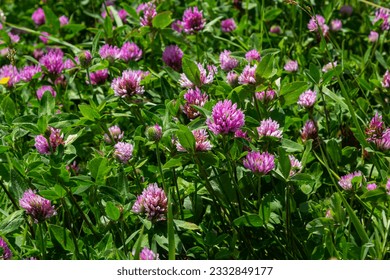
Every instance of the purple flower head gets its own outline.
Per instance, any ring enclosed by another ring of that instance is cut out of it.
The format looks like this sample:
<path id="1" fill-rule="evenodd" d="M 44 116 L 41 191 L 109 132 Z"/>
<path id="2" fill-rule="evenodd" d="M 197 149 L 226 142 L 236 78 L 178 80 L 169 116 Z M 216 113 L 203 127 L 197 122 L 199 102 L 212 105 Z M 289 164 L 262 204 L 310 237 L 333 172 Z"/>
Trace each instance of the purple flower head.
<path id="1" fill-rule="evenodd" d="M 146 215 L 147 219 L 154 222 L 158 221 L 165 220 L 168 206 L 168 201 L 165 193 L 163 189 L 159 188 L 157 184 L 155 183 L 149 185 L 147 188 L 143 190 L 142 194 L 137 197 L 137 199 L 132 208 L 132 211 L 137 214 Z"/>
<path id="2" fill-rule="evenodd" d="M 333 61 L 335 62 L 330 62 L 324 66 L 323 65 L 322 72 L 324 72 L 325 73 L 331 70 L 337 66 L 337 61 Z"/>
<path id="3" fill-rule="evenodd" d="M 378 33 L 374 31 L 370 31 L 370 33 L 368 37 L 368 41 L 373 43 L 377 41 L 379 37 L 379 34 Z"/>
<path id="4" fill-rule="evenodd" d="M 82 67 L 86 68 L 90 66 L 92 61 L 92 56 L 90 52 L 88 51 L 84 51 L 80 53 L 77 58 L 78 58 L 79 62 Z"/>
<path id="5" fill-rule="evenodd" d="M 91 72 L 90 75 L 91 83 L 92 85 L 96 85 L 105 83 L 108 77 L 108 70 L 106 69 L 101 69 L 103 70 L 98 70 L 94 72 Z M 88 84 L 88 79 L 87 82 Z"/>
<path id="6" fill-rule="evenodd" d="M 239 84 L 254 84 L 256 83 L 256 79 L 255 75 L 257 66 L 256 64 L 253 66 L 247 65 L 243 70 L 243 71 L 239 77 L 238 80 Z"/>
<path id="7" fill-rule="evenodd" d="M 351 16 L 353 12 L 353 7 L 349 5 L 345 5 L 340 8 L 340 13 L 344 16 Z"/>
<path id="8" fill-rule="evenodd" d="M 199 31 L 203 29 L 205 25 L 205 20 L 203 17 L 202 11 L 199 11 L 197 7 L 192 7 L 194 8 L 189 8 L 185 10 L 182 20 L 184 32 L 188 34 L 192 34 Z"/>
<path id="9" fill-rule="evenodd" d="M 118 15 L 120 19 L 121 19 L 123 23 L 126 23 L 127 22 L 127 18 L 129 15 L 127 11 L 123 9 L 121 9 L 118 11 Z"/>
<path id="10" fill-rule="evenodd" d="M 359 176 L 362 176 L 362 173 L 360 171 L 356 171 L 356 172 L 351 173 L 341 177 L 338 183 L 344 190 L 351 190 L 352 188 L 352 179 Z"/>
<path id="11" fill-rule="evenodd" d="M 199 63 L 197 63 L 198 68 L 200 72 L 200 83 L 199 87 L 205 84 L 209 84 L 213 82 L 214 78 L 214 76 L 217 72 L 217 68 L 213 65 L 207 65 L 207 72 L 206 69 Z M 196 86 L 187 78 L 187 77 L 183 72 L 180 76 L 179 84 L 183 87 L 189 87 L 191 88 Z"/>
<path id="12" fill-rule="evenodd" d="M 296 159 L 293 155 L 289 155 L 290 165 L 291 165 L 290 174 L 289 172 L 290 177 L 291 177 L 298 173 L 302 170 L 302 165 L 300 161 Z"/>
<path id="13" fill-rule="evenodd" d="M 33 52 L 33 57 L 37 59 L 37 60 L 41 58 L 44 54 L 44 51 L 43 50 L 39 48 L 35 48 Z"/>
<path id="14" fill-rule="evenodd" d="M 30 66 L 25 66 L 20 72 L 20 77 L 22 81 L 27 82 L 31 81 L 31 80 L 35 74 L 36 75 L 37 73 L 41 73 L 42 71 L 41 67 L 38 65 L 32 65 Z"/>
<path id="15" fill-rule="evenodd" d="M 253 49 L 249 51 L 245 54 L 246 61 L 247 60 L 250 64 L 250 62 L 255 61 L 260 61 L 261 59 L 260 53 L 257 50 Z"/>
<path id="16" fill-rule="evenodd" d="M 238 61 L 238 60 L 230 56 L 231 52 L 227 50 L 225 50 L 220 54 L 219 59 L 221 65 L 221 69 L 224 71 L 230 71 L 237 67 L 239 62 Z"/>
<path id="17" fill-rule="evenodd" d="M 176 45 L 171 45 L 166 47 L 162 55 L 162 59 L 165 64 L 170 67 L 176 71 L 180 71 L 182 67 L 182 63 L 183 51 Z"/>
<path id="18" fill-rule="evenodd" d="M 39 88 L 36 92 L 36 96 L 40 101 L 46 91 L 48 91 L 53 95 L 51 96 L 56 97 L 56 92 L 53 88 L 52 86 L 48 85 L 43 85 L 43 86 Z"/>
<path id="19" fill-rule="evenodd" d="M 301 137 L 303 141 L 304 142 L 310 139 L 317 139 L 318 135 L 317 132 L 317 128 L 315 122 L 312 120 L 308 120 L 304 125 L 301 131 Z"/>
<path id="20" fill-rule="evenodd" d="M 75 67 L 76 67 L 76 66 L 75 62 L 71 59 L 67 59 L 66 61 L 65 59 L 64 65 L 64 69 L 71 69 Z M 75 60 L 77 61 L 79 60 L 77 56 Z"/>
<path id="21" fill-rule="evenodd" d="M 284 70 L 288 72 L 297 72 L 298 70 L 298 62 L 294 60 L 288 60 L 284 66 Z"/>
<path id="22" fill-rule="evenodd" d="M 175 31 L 179 33 L 181 33 L 183 30 L 183 25 L 182 21 L 178 20 L 174 21 L 171 25 L 171 28 Z"/>
<path id="23" fill-rule="evenodd" d="M 50 131 L 49 142 L 52 150 L 55 151 L 58 146 L 64 144 L 63 135 L 62 133 L 61 135 L 61 131 L 62 130 L 51 127 L 50 126 Z"/>
<path id="24" fill-rule="evenodd" d="M 342 29 L 342 21 L 339 19 L 335 19 L 331 21 L 331 30 L 334 31 L 338 31 Z"/>
<path id="25" fill-rule="evenodd" d="M 242 127 L 245 123 L 245 116 L 243 112 L 239 109 L 237 109 L 237 104 L 232 104 L 231 100 L 223 100 L 225 101 L 220 101 L 213 107 L 212 112 L 212 119 L 207 119 L 206 123 L 211 131 L 216 135 L 221 134 L 227 134 L 231 132 L 235 132 Z"/>
<path id="26" fill-rule="evenodd" d="M 374 117 L 371 120 L 368 127 L 366 128 L 365 133 L 367 137 L 367 141 L 371 142 L 375 142 L 376 140 L 381 138 L 384 130 L 385 130 L 385 125 L 382 120 L 382 116 L 378 115 L 378 113 L 376 113 Z"/>
<path id="27" fill-rule="evenodd" d="M 119 96 L 123 98 L 127 97 L 131 97 L 137 94 L 141 96 L 144 92 L 144 87 L 140 84 L 142 79 L 146 74 L 145 72 L 138 70 L 124 70 L 121 77 L 118 77 L 113 80 L 111 86 L 115 93 L 115 96 Z"/>
<path id="28" fill-rule="evenodd" d="M 299 100 L 298 100 L 297 104 L 305 108 L 309 108 L 313 107 L 314 103 L 315 103 L 317 94 L 316 92 L 317 91 L 307 90 L 299 96 Z"/>
<path id="29" fill-rule="evenodd" d="M 390 29 L 390 11 L 389 9 L 381 8 L 377 10 L 376 9 L 375 17 L 373 21 L 373 23 L 377 23 L 375 22 L 382 20 L 381 28 L 383 31 L 388 30 Z"/>
<path id="30" fill-rule="evenodd" d="M 208 96 L 206 93 L 202 93 L 199 88 L 195 87 L 197 88 L 191 89 L 190 89 L 184 94 L 184 98 L 186 102 L 183 108 L 183 112 L 186 114 L 189 119 L 193 119 L 197 117 L 200 114 L 198 110 L 192 107 L 192 105 L 203 107 L 208 100 Z"/>
<path id="31" fill-rule="evenodd" d="M 375 141 L 376 144 L 379 149 L 382 150 L 386 151 L 390 149 L 390 128 L 387 128 L 384 132 L 380 138 Z"/>
<path id="32" fill-rule="evenodd" d="M 316 15 L 316 16 L 311 18 L 307 26 L 310 32 L 319 32 L 319 29 L 321 29 L 323 36 L 326 36 L 329 30 L 329 28 L 325 23 L 325 19 L 324 17 L 320 15 Z"/>
<path id="33" fill-rule="evenodd" d="M 20 41 L 20 37 L 18 35 L 11 33 L 13 32 L 8 32 L 8 35 L 12 43 L 18 43 Z"/>
<path id="34" fill-rule="evenodd" d="M 34 11 L 32 15 L 32 19 L 36 25 L 43 25 L 45 22 L 45 16 L 44 12 L 42 8 L 38 8 L 38 9 Z"/>
<path id="35" fill-rule="evenodd" d="M 0 255 L 0 260 L 10 260 L 12 257 L 12 253 L 7 244 L 0 236 L 0 247 L 2 250 L 2 255 Z"/>
<path id="36" fill-rule="evenodd" d="M 378 186 L 374 183 L 370 183 L 372 184 L 367 184 L 367 190 L 372 191 L 370 190 L 375 190 L 377 187 Z"/>
<path id="37" fill-rule="evenodd" d="M 249 142 L 251 141 L 250 137 L 246 134 L 248 133 L 240 129 L 239 129 L 235 132 L 234 137 L 237 138 L 241 138 L 247 140 Z"/>
<path id="38" fill-rule="evenodd" d="M 132 158 L 133 146 L 134 145 L 127 143 L 123 142 L 119 142 L 113 147 L 115 147 L 115 151 L 114 153 L 118 159 L 119 160 L 123 163 L 126 164 Z"/>
<path id="39" fill-rule="evenodd" d="M 57 214 L 56 209 L 52 206 L 50 201 L 38 195 L 30 189 L 24 193 L 22 198 L 18 201 L 21 207 L 26 210 L 26 213 L 32 217 L 35 223 L 39 223 L 44 221 L 48 219 Z"/>
<path id="40" fill-rule="evenodd" d="M 69 172 L 73 172 L 73 174 L 78 175 L 80 170 L 80 167 L 78 166 L 76 161 L 73 161 L 72 163 L 66 166 L 66 168 Z"/>
<path id="41" fill-rule="evenodd" d="M 106 134 L 104 134 L 104 141 L 109 144 L 113 143 L 112 142 L 111 138 L 112 139 L 116 142 L 121 141 L 124 135 L 124 132 L 122 132 L 119 126 L 115 125 L 113 126 L 112 126 L 108 129 L 110 134 L 110 136 Z"/>
<path id="42" fill-rule="evenodd" d="M 389 178 L 386 184 L 386 188 L 387 194 L 389 194 L 390 196 L 390 178 Z"/>
<path id="43" fill-rule="evenodd" d="M 237 27 L 235 22 L 233 18 L 228 18 L 230 19 L 222 20 L 221 23 L 221 31 L 226 33 L 234 31 Z"/>
<path id="44" fill-rule="evenodd" d="M 0 68 L 0 79 L 3 78 L 9 78 L 7 85 L 8 87 L 12 87 L 17 83 L 19 82 L 21 78 L 18 70 L 15 66 L 11 65 L 5 65 Z"/>
<path id="45" fill-rule="evenodd" d="M 274 26 L 271 26 L 270 31 L 270 33 L 279 34 L 281 33 L 281 29 L 280 26 L 276 25 L 272 25 Z"/>
<path id="46" fill-rule="evenodd" d="M 279 126 L 278 122 L 274 121 L 270 118 L 269 119 L 263 120 L 262 120 L 259 127 L 257 127 L 257 130 L 259 137 L 263 137 L 268 136 L 278 138 L 282 138 L 282 132 L 283 131 L 279 130 Z"/>
<path id="47" fill-rule="evenodd" d="M 141 251 L 139 257 L 140 260 L 158 260 L 159 258 L 158 254 L 155 254 L 153 251 L 146 247 L 144 247 Z"/>
<path id="48" fill-rule="evenodd" d="M 273 100 L 275 98 L 276 94 L 274 90 L 272 89 L 267 89 L 267 90 L 260 92 L 256 92 L 255 95 L 256 99 L 262 101 L 260 102 L 266 103 Z"/>
<path id="49" fill-rule="evenodd" d="M 209 140 L 208 139 L 209 136 L 206 130 L 204 129 L 196 129 L 198 130 L 193 130 L 192 133 L 195 139 L 195 151 L 206 151 L 211 150 L 212 146 Z M 176 141 L 176 149 L 180 152 L 186 152 L 187 150 L 181 145 L 179 141 Z"/>
<path id="50" fill-rule="evenodd" d="M 227 75 L 227 83 L 231 86 L 233 87 L 237 85 L 238 83 L 238 74 L 233 71 L 230 71 Z"/>
<path id="51" fill-rule="evenodd" d="M 35 137 L 35 146 L 37 150 L 40 154 L 50 154 L 50 147 L 46 138 L 42 135 L 39 135 Z"/>
<path id="52" fill-rule="evenodd" d="M 63 52 L 59 49 L 50 49 L 48 53 L 42 56 L 39 61 L 42 67 L 43 66 L 44 66 L 49 74 L 57 76 L 58 75 L 62 72 L 64 68 L 63 57 L 64 56 Z"/>
<path id="53" fill-rule="evenodd" d="M 69 22 L 68 16 L 67 18 L 65 15 L 63 15 L 59 17 L 60 26 L 62 27 L 68 24 Z"/>
<path id="54" fill-rule="evenodd" d="M 382 83 L 382 87 L 387 88 L 389 88 L 390 86 L 390 74 L 389 70 L 387 70 L 384 75 L 383 78 L 382 82 L 380 83 Z"/>
<path id="55" fill-rule="evenodd" d="M 257 174 L 261 174 L 264 175 L 268 173 L 272 170 L 273 170 L 275 166 L 274 155 L 270 154 L 267 152 L 262 153 L 253 151 L 248 153 L 243 162 L 244 167 L 248 169 Z"/>
<path id="56" fill-rule="evenodd" d="M 127 42 L 121 47 L 119 57 L 126 62 L 131 60 L 133 61 L 137 61 L 141 59 L 143 51 L 134 43 Z"/>
<path id="57" fill-rule="evenodd" d="M 43 35 L 39 36 L 39 39 L 45 44 L 47 44 L 49 39 L 49 38 L 47 37 L 51 35 L 47 32 L 42 32 L 40 33 Z"/>
<path id="58" fill-rule="evenodd" d="M 152 26 L 152 22 L 154 18 L 157 14 L 156 7 L 152 2 L 147 2 L 149 3 L 143 3 L 138 6 L 137 10 L 136 10 L 138 14 L 142 14 L 140 16 L 140 22 L 141 26 Z"/>
<path id="59" fill-rule="evenodd" d="M 121 54 L 121 50 L 116 46 L 112 46 L 108 44 L 106 44 L 102 46 L 99 51 L 99 54 L 102 59 L 106 59 L 112 62 L 115 60 L 120 58 Z"/>
<path id="60" fill-rule="evenodd" d="M 146 133 L 147 138 L 151 141 L 153 141 L 157 142 L 161 140 L 162 136 L 162 127 L 157 124 L 153 125 L 155 126 L 151 126 L 147 128 Z"/>

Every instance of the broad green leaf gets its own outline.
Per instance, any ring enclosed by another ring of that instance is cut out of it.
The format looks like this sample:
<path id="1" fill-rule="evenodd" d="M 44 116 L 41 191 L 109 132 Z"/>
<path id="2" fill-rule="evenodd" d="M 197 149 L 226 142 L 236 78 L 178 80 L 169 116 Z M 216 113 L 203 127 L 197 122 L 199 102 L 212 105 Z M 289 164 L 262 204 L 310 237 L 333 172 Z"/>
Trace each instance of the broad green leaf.
<path id="1" fill-rule="evenodd" d="M 71 236 L 71 232 L 67 229 L 66 228 L 55 225 L 50 225 L 50 230 L 52 234 L 54 237 L 63 248 L 64 249 L 71 252 L 74 252 L 75 248 L 72 240 L 70 236 Z"/>
<path id="2" fill-rule="evenodd" d="M 291 140 L 283 138 L 282 141 L 282 146 L 288 153 L 301 152 L 305 149 L 304 148 L 302 145 L 295 142 Z"/>
<path id="3" fill-rule="evenodd" d="M 120 217 L 120 211 L 116 205 L 113 202 L 109 201 L 111 202 L 107 202 L 105 209 L 106 215 L 112 220 L 117 221 Z"/>
<path id="4" fill-rule="evenodd" d="M 233 221 L 234 225 L 238 226 L 253 227 L 260 227 L 264 225 L 263 221 L 259 215 L 255 214 L 247 214 L 238 218 Z"/>
<path id="5" fill-rule="evenodd" d="M 278 159 L 279 165 L 279 167 L 281 171 L 283 176 L 286 180 L 288 179 L 291 167 L 291 164 L 288 156 L 285 151 L 282 147 L 279 147 L 278 152 L 279 150 L 278 156 L 279 154 L 279 161 Z"/>
<path id="6" fill-rule="evenodd" d="M 0 114 L 4 114 L 5 118 L 8 123 L 11 123 L 13 119 L 16 115 L 16 107 L 14 101 L 9 97 L 11 96 L 6 96 L 1 98 L 3 98 L 3 99 L 0 106 L 2 110 L 1 109 Z"/>
<path id="7" fill-rule="evenodd" d="M 96 179 L 95 180 L 97 184 L 104 185 L 105 183 L 105 179 L 106 175 L 110 172 L 111 168 L 110 164 L 106 158 L 93 158 L 88 164 L 88 169 L 90 170 L 91 174 L 91 176 Z"/>
<path id="8" fill-rule="evenodd" d="M 336 167 L 341 159 L 341 155 L 342 153 L 340 145 L 339 145 L 335 139 L 330 139 L 326 144 L 326 148 L 327 152 L 330 156 L 333 161 L 336 165 Z"/>
<path id="9" fill-rule="evenodd" d="M 45 91 L 43 95 L 40 104 L 41 102 L 40 112 L 39 116 L 46 115 L 53 115 L 54 110 L 55 106 L 55 99 L 49 91 Z"/>
<path id="10" fill-rule="evenodd" d="M 196 63 L 189 59 L 185 57 L 184 57 L 182 61 L 182 65 L 183 71 L 186 76 L 191 82 L 197 86 L 200 86 L 200 72 L 198 67 Z"/>
<path id="11" fill-rule="evenodd" d="M 277 70 L 274 64 L 274 56 L 272 55 L 267 55 L 263 57 L 262 58 L 260 62 L 257 67 L 256 72 L 256 78 L 259 77 L 264 79 L 268 79 L 275 75 L 277 72 Z"/>
<path id="12" fill-rule="evenodd" d="M 175 220 L 175 219 L 173 220 L 176 226 L 183 229 L 190 230 L 200 230 L 200 229 L 196 224 L 189 222 L 181 220 Z"/>
<path id="13" fill-rule="evenodd" d="M 194 152 L 195 150 L 195 139 L 192 133 L 188 127 L 183 125 L 179 125 L 179 129 L 176 133 L 177 136 L 180 144 L 181 144 L 183 148 L 187 150 L 189 152 Z"/>
<path id="14" fill-rule="evenodd" d="M 0 222 L 0 236 L 6 236 L 6 235 L 15 231 L 19 229 L 20 226 L 24 223 L 25 219 L 24 214 L 25 210 L 17 210 L 5 218 Z"/>
<path id="15" fill-rule="evenodd" d="M 113 36 L 113 27 L 112 23 L 111 18 L 110 16 L 106 16 L 104 20 L 104 28 L 106 39 L 111 39 Z"/>
<path id="16" fill-rule="evenodd" d="M 306 82 L 301 81 L 297 81 L 282 86 L 280 93 L 280 101 L 282 105 L 288 106 L 294 104 L 298 101 L 299 96 L 308 88 L 308 83 Z"/>
<path id="17" fill-rule="evenodd" d="M 78 105 L 80 111 L 83 116 L 89 120 L 93 120 L 101 118 L 99 112 L 95 110 L 95 109 L 88 105 L 82 104 L 83 105 Z"/>
<path id="18" fill-rule="evenodd" d="M 60 27 L 60 24 L 58 16 L 55 15 L 48 5 L 44 5 L 43 7 L 46 21 L 45 25 L 50 27 L 51 32 L 48 33 L 52 34 L 56 34 L 58 31 Z"/>
<path id="19" fill-rule="evenodd" d="M 171 14 L 173 13 L 169 11 L 165 11 L 156 15 L 153 19 L 152 22 L 153 27 L 162 29 L 170 25 L 172 21 Z"/>

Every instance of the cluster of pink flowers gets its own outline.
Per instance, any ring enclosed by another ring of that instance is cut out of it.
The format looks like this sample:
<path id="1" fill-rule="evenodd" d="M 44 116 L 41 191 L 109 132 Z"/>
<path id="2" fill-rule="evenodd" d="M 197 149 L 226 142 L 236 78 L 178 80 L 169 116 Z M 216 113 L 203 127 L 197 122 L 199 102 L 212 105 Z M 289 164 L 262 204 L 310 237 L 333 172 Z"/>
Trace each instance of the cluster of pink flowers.
<path id="1" fill-rule="evenodd" d="M 203 29 L 205 25 L 205 18 L 204 20 L 202 11 L 199 11 L 197 7 L 192 7 L 194 8 L 189 8 L 185 10 L 183 15 L 182 22 L 183 29 L 185 33 L 189 34 L 193 34 Z"/>
<path id="2" fill-rule="evenodd" d="M 334 31 L 340 31 L 342 28 L 342 21 L 339 19 L 335 19 L 331 21 L 331 30 Z"/>
<path id="3" fill-rule="evenodd" d="M 254 84 L 256 83 L 256 79 L 255 72 L 256 74 L 257 65 L 255 64 L 254 66 L 248 65 L 244 68 L 238 79 L 239 84 Z"/>
<path id="4" fill-rule="evenodd" d="M 12 257 L 12 253 L 8 246 L 8 245 L 0 236 L 0 248 L 2 248 L 2 254 L 0 256 L 0 260 L 10 260 Z"/>
<path id="5" fill-rule="evenodd" d="M 147 188 L 143 190 L 142 194 L 138 196 L 132 208 L 132 211 L 137 214 L 146 215 L 147 219 L 154 222 L 158 221 L 165 220 L 168 206 L 168 200 L 165 193 L 163 189 L 159 188 L 157 184 L 155 183 L 149 185 Z"/>
<path id="6" fill-rule="evenodd" d="M 20 206 L 25 209 L 27 214 L 31 216 L 35 223 L 43 222 L 48 219 L 57 214 L 56 209 L 52 206 L 50 201 L 38 195 L 30 189 L 24 193 L 22 198 L 19 201 Z"/>
<path id="7" fill-rule="evenodd" d="M 60 129 L 55 129 L 57 128 L 50 127 L 49 129 L 50 133 L 49 140 L 45 137 L 43 135 L 39 135 L 35 137 L 35 146 L 37 150 L 40 154 L 49 154 L 54 153 L 59 145 L 64 144 L 63 136 Z"/>
<path id="8" fill-rule="evenodd" d="M 266 137 L 266 136 L 278 138 L 282 138 L 282 132 L 279 128 L 279 123 L 269 118 L 270 119 L 262 120 L 259 127 L 257 127 L 257 130 L 259 137 Z"/>
<path id="9" fill-rule="evenodd" d="M 138 95 L 142 95 L 144 92 L 144 88 L 141 84 L 141 81 L 148 73 L 138 70 L 124 70 L 121 76 L 116 78 L 112 81 L 111 86 L 114 91 L 115 95 L 123 98 L 127 97 L 131 97 L 137 94 Z"/>
<path id="10" fill-rule="evenodd" d="M 356 171 L 356 172 L 351 173 L 341 177 L 339 181 L 338 182 L 341 187 L 345 190 L 352 190 L 352 179 L 354 179 L 356 177 L 362 176 L 362 173 L 360 171 Z"/>
<path id="11" fill-rule="evenodd" d="M 99 70 L 90 73 L 91 84 L 93 85 L 97 85 L 105 83 L 108 78 L 108 70 L 106 69 L 101 69 L 103 70 Z M 89 82 L 87 78 L 87 83 Z"/>
<path id="12" fill-rule="evenodd" d="M 386 128 L 385 125 L 382 120 L 382 116 L 380 116 L 376 113 L 374 117 L 371 120 L 368 126 L 365 131 L 367 137 L 367 141 L 370 142 L 374 143 L 379 149 L 384 150 L 389 150 L 390 148 L 390 128 Z"/>
<path id="13" fill-rule="evenodd" d="M 270 27 L 270 31 L 268 32 L 275 34 L 279 34 L 281 33 L 281 29 L 280 26 L 276 25 L 274 25 Z"/>
<path id="14" fill-rule="evenodd" d="M 325 73 L 331 70 L 337 66 L 337 61 L 333 61 L 335 62 L 330 62 L 323 66 L 322 71 L 323 72 Z"/>
<path id="15" fill-rule="evenodd" d="M 5 65 L 0 68 L 0 78 L 9 78 L 7 85 L 8 87 L 12 87 L 17 83 L 19 82 L 21 78 L 18 70 L 15 66 L 11 65 Z"/>
<path id="16" fill-rule="evenodd" d="M 206 121 L 209 129 L 216 135 L 221 134 L 227 134 L 231 132 L 235 132 L 241 128 L 245 123 L 245 116 L 243 112 L 239 109 L 237 109 L 237 104 L 232 104 L 231 100 L 223 100 L 225 101 L 220 101 L 213 107 L 212 112 L 212 118 Z"/>
<path id="17" fill-rule="evenodd" d="M 261 56 L 259 52 L 257 50 L 253 49 L 249 51 L 245 54 L 245 55 L 246 60 L 250 63 L 253 61 L 259 61 L 261 60 Z"/>
<path id="18" fill-rule="evenodd" d="M 289 175 L 292 177 L 293 176 L 298 173 L 302 170 L 302 166 L 301 162 L 292 155 L 289 155 L 289 158 L 291 167 Z"/>
<path id="19" fill-rule="evenodd" d="M 47 71 L 49 75 L 55 76 L 59 76 L 62 72 L 64 69 L 64 61 L 63 63 L 64 53 L 59 49 L 50 49 L 47 54 L 43 55 L 39 60 L 40 65 L 44 67 Z"/>
<path id="20" fill-rule="evenodd" d="M 267 90 L 259 92 L 256 92 L 255 95 L 256 99 L 264 103 L 267 103 L 275 99 L 276 94 L 274 90 L 272 89 L 267 89 Z"/>
<path id="21" fill-rule="evenodd" d="M 267 152 L 262 153 L 254 151 L 248 153 L 243 162 L 244 167 L 248 169 L 257 174 L 261 174 L 264 175 L 268 173 L 272 170 L 273 170 L 275 166 L 274 155 L 270 154 Z"/>
<path id="22" fill-rule="evenodd" d="M 304 142 L 310 139 L 317 139 L 318 135 L 317 131 L 317 127 L 314 121 L 312 120 L 308 120 L 304 125 L 301 131 L 301 137 Z"/>
<path id="23" fill-rule="evenodd" d="M 123 23 L 126 23 L 127 22 L 127 18 L 129 15 L 127 11 L 123 9 L 121 9 L 117 12 L 120 19 L 121 19 Z M 106 10 L 103 10 L 102 15 L 101 13 L 102 18 L 106 18 L 107 14 Z M 112 12 L 112 10 L 110 10 L 110 17 L 113 21 L 114 20 L 114 16 Z"/>
<path id="24" fill-rule="evenodd" d="M 382 86 L 385 88 L 390 88 L 390 74 L 389 70 L 387 70 L 384 75 L 381 84 L 382 82 Z"/>
<path id="25" fill-rule="evenodd" d="M 128 163 L 128 162 L 132 157 L 133 149 L 133 145 L 129 143 L 122 142 L 118 142 L 114 147 L 115 148 L 115 152 L 114 153 L 118 160 L 122 162 L 124 164 Z"/>
<path id="26" fill-rule="evenodd" d="M 207 72 L 203 65 L 199 63 L 197 63 L 198 68 L 200 72 L 200 84 L 199 86 L 212 83 L 214 79 L 214 77 L 217 72 L 217 68 L 213 65 L 207 65 Z M 186 87 L 191 88 L 196 86 L 187 78 L 187 77 L 183 72 L 180 76 L 179 84 L 183 87 Z"/>
<path id="27" fill-rule="evenodd" d="M 176 71 L 180 71 L 182 67 L 182 63 L 183 51 L 176 45 L 171 45 L 166 47 L 163 53 L 162 58 L 163 62 L 168 66 L 175 70 Z"/>
<path id="28" fill-rule="evenodd" d="M 231 86 L 232 86 L 232 87 L 237 85 L 238 83 L 238 74 L 233 71 L 229 71 L 231 72 L 228 72 L 226 79 L 227 79 L 227 83 Z"/>
<path id="29" fill-rule="evenodd" d="M 46 20 L 44 12 L 42 8 L 38 8 L 38 9 L 34 11 L 32 15 L 32 19 L 37 26 L 39 26 L 45 24 Z"/>
<path id="30" fill-rule="evenodd" d="M 153 252 L 153 251 L 146 247 L 144 247 L 141 251 L 139 257 L 140 260 L 157 260 L 159 259 L 159 255 Z"/>
<path id="31" fill-rule="evenodd" d="M 28 65 L 26 66 L 20 70 L 20 77 L 22 81 L 27 82 L 31 81 L 33 77 L 37 74 L 42 72 L 41 66 L 39 65 Z"/>
<path id="32" fill-rule="evenodd" d="M 104 141 L 109 144 L 113 143 L 112 142 L 112 138 L 115 142 L 117 142 L 123 139 L 124 133 L 125 132 L 121 131 L 120 127 L 116 125 L 109 127 L 109 129 L 108 130 L 110 135 L 106 134 L 104 134 Z"/>
<path id="33" fill-rule="evenodd" d="M 297 72 L 298 70 L 298 62 L 294 60 L 288 60 L 284 66 L 284 70 L 288 72 Z"/>
<path id="34" fill-rule="evenodd" d="M 187 116 L 189 119 L 193 119 L 199 116 L 199 111 L 191 105 L 194 105 L 202 107 L 203 107 L 208 100 L 208 96 L 206 93 L 202 93 L 200 89 L 196 87 L 196 88 L 192 89 L 188 89 L 188 91 L 184 94 L 184 98 L 186 102 L 184 106 L 183 107 L 183 111 Z"/>
<path id="35" fill-rule="evenodd" d="M 130 42 L 125 42 L 120 49 L 116 46 L 112 46 L 108 44 L 103 45 L 100 49 L 99 52 L 101 58 L 109 60 L 111 62 L 115 60 L 120 59 L 127 62 L 128 61 L 132 60 L 133 61 L 137 61 L 141 59 L 143 51 L 134 43 Z"/>
<path id="36" fill-rule="evenodd" d="M 220 54 L 219 59 L 221 65 L 221 69 L 224 71 L 230 71 L 237 67 L 239 62 L 238 61 L 238 60 L 232 57 L 231 58 L 231 53 L 229 50 L 225 50 Z"/>
<path id="37" fill-rule="evenodd" d="M 138 6 L 136 10 L 137 13 L 140 14 L 140 22 L 141 26 L 152 26 L 152 22 L 154 18 L 157 14 L 156 8 L 155 4 L 151 2 L 146 2 L 148 3 L 143 3 Z"/>
<path id="38" fill-rule="evenodd" d="M 315 103 L 317 94 L 316 91 L 308 90 L 307 90 L 299 96 L 299 100 L 298 100 L 297 104 L 305 108 L 312 108 Z"/>
<path id="39" fill-rule="evenodd" d="M 234 31 L 237 27 L 235 22 L 233 18 L 229 18 L 221 21 L 221 31 L 226 33 Z"/>
<path id="40" fill-rule="evenodd" d="M 53 97 L 56 97 L 56 93 L 57 94 L 55 90 L 54 90 L 52 86 L 48 85 L 45 85 L 41 86 L 41 87 L 37 89 L 36 94 L 36 95 L 39 100 L 41 100 L 43 96 L 46 91 L 50 92 Z"/>
<path id="41" fill-rule="evenodd" d="M 209 140 L 208 139 L 209 136 L 206 130 L 204 129 L 196 129 L 198 130 L 193 130 L 192 133 L 195 139 L 195 151 L 206 151 L 211 150 L 212 146 Z M 180 152 L 186 152 L 187 150 L 181 145 L 179 141 L 176 141 L 176 149 Z"/>
<path id="42" fill-rule="evenodd" d="M 323 36 L 326 36 L 329 30 L 329 26 L 325 24 L 325 19 L 324 17 L 320 15 L 315 15 L 317 16 L 312 17 L 309 22 L 307 26 L 310 32 L 316 32 L 318 33 L 321 29 Z"/>
<path id="43" fill-rule="evenodd" d="M 147 136 L 149 140 L 157 142 L 162 138 L 162 127 L 160 125 L 156 124 L 153 126 L 151 126 L 146 129 L 146 136 Z"/>
<path id="44" fill-rule="evenodd" d="M 368 41 L 373 43 L 377 41 L 379 37 L 379 34 L 378 33 L 374 31 L 370 31 L 370 33 L 368 37 Z"/>
<path id="45" fill-rule="evenodd" d="M 390 29 L 390 9 L 383 8 L 379 8 L 381 9 L 376 10 L 375 17 L 373 21 L 373 23 L 377 23 L 375 22 L 382 20 L 381 27 L 381 28 L 383 31 L 388 30 Z"/>

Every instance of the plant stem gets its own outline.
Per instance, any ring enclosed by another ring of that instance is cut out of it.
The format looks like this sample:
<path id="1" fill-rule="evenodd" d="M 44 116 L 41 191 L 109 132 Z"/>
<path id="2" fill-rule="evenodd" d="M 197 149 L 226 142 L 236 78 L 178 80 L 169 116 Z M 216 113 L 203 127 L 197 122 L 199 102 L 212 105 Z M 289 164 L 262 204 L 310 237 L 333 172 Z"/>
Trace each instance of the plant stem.
<path id="1" fill-rule="evenodd" d="M 39 228 L 40 236 L 41 246 L 42 260 L 45 260 L 46 258 L 46 252 L 45 241 L 43 233 L 43 227 L 42 223 L 40 223 L 38 224 Z"/>

